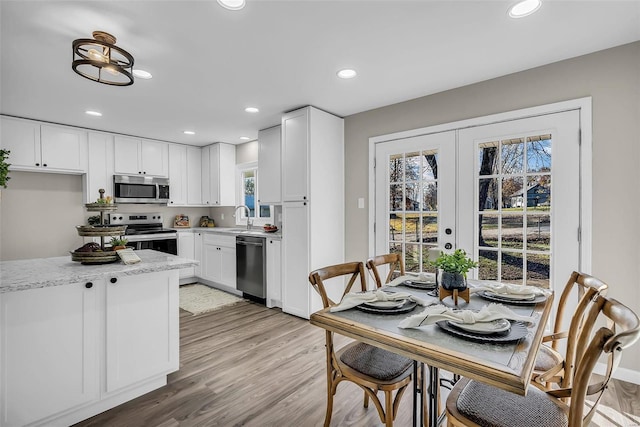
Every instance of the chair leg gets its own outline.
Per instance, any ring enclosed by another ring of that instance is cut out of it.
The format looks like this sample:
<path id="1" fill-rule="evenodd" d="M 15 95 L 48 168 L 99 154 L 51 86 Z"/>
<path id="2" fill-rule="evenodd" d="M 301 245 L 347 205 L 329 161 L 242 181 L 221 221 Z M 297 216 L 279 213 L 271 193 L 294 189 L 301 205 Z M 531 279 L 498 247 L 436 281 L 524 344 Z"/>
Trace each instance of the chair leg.
<path id="1" fill-rule="evenodd" d="M 387 427 L 391 427 L 393 426 L 394 414 L 393 408 L 392 391 L 385 391 L 385 426 Z"/>
<path id="2" fill-rule="evenodd" d="M 369 402 L 369 397 L 367 393 L 365 391 L 364 394 L 364 408 L 368 408 Z"/>

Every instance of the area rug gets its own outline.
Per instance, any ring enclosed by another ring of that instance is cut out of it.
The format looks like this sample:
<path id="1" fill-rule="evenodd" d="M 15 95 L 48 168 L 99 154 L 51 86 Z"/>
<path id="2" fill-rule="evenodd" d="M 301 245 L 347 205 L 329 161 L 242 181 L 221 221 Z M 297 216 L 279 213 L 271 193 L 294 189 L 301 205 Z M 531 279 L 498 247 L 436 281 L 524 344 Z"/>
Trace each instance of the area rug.
<path id="1" fill-rule="evenodd" d="M 226 292 L 218 290 L 201 284 L 182 285 L 179 290 L 180 308 L 196 315 L 216 310 L 224 306 L 230 305 L 242 301 L 242 299 Z"/>

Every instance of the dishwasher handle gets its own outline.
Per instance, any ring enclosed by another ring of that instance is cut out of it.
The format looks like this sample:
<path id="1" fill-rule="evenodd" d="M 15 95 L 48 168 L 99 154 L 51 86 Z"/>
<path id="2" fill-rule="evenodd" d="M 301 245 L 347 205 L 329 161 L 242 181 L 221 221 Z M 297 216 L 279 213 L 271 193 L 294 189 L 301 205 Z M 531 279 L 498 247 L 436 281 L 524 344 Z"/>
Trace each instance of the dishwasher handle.
<path id="1" fill-rule="evenodd" d="M 245 246 L 256 246 L 261 247 L 264 245 L 261 243 L 250 242 L 244 241 L 236 241 L 236 245 Z"/>

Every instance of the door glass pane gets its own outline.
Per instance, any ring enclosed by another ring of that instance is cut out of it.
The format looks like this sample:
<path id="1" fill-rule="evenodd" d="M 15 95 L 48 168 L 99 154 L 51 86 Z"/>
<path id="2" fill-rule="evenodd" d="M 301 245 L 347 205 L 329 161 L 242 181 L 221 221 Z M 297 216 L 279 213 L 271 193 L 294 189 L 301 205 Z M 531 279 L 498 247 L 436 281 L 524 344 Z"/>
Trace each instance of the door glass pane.
<path id="1" fill-rule="evenodd" d="M 552 208 L 551 165 L 551 134 L 519 136 L 495 142 L 482 143 L 478 145 L 478 218 L 479 278 L 547 287 L 549 286 L 551 253 L 550 214 Z"/>
<path id="2" fill-rule="evenodd" d="M 389 156 L 389 200 L 388 204 L 389 214 L 389 237 L 390 250 L 400 251 L 404 248 L 405 269 L 412 272 L 433 271 L 427 261 L 428 248 L 437 246 L 438 242 L 438 150 L 423 150 L 404 153 L 397 153 Z"/>

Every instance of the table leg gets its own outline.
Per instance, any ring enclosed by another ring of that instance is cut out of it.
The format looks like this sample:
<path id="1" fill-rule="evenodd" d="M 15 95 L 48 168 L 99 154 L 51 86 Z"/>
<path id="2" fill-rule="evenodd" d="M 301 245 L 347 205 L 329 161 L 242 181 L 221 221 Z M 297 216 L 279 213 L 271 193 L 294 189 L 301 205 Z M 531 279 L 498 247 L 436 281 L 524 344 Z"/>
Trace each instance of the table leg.
<path id="1" fill-rule="evenodd" d="M 423 400 L 424 392 L 424 364 L 420 362 L 414 361 L 413 362 L 413 427 L 424 426 L 424 398 Z"/>
<path id="2" fill-rule="evenodd" d="M 428 391 L 429 399 L 428 406 L 429 414 L 428 427 L 438 427 L 439 412 L 438 414 L 439 388 L 439 370 L 435 367 L 429 366 L 429 386 Z"/>

